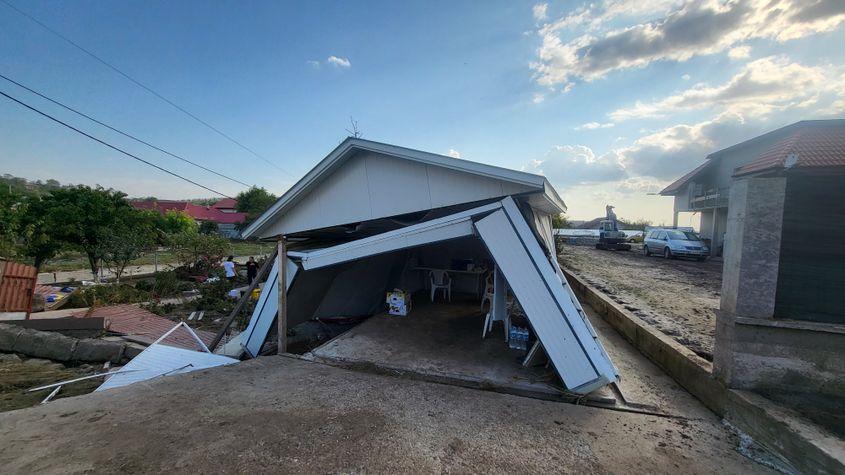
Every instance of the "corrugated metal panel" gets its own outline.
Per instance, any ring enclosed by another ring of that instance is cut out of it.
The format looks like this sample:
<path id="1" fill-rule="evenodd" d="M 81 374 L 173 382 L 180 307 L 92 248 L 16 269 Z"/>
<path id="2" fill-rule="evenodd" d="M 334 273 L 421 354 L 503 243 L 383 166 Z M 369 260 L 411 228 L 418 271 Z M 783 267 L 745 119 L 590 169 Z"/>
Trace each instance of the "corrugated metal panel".
<path id="1" fill-rule="evenodd" d="M 429 221 L 370 237 L 312 252 L 291 254 L 300 257 L 304 270 L 309 270 L 350 261 L 364 257 L 385 253 L 416 246 L 472 235 L 473 231 L 471 220 L 473 216 L 492 211 L 501 207 L 500 202 L 487 205 Z"/>
<path id="2" fill-rule="evenodd" d="M 112 306 L 95 308 L 89 315 L 87 311 L 76 312 L 72 315 L 77 318 L 94 317 L 101 317 L 106 319 L 106 328 L 110 331 L 124 335 L 127 339 L 149 345 L 173 328 L 174 322 L 168 319 L 152 313 L 134 304 L 124 304 Z M 170 334 L 163 342 L 168 345 L 191 349 L 197 349 L 197 344 L 191 336 L 184 331 L 178 331 Z M 216 333 L 200 330 L 193 330 L 207 346 L 214 338 Z"/>
<path id="3" fill-rule="evenodd" d="M 37 268 L 16 262 L 5 261 L 0 263 L 2 270 L 0 270 L 0 311 L 5 312 L 30 312 L 33 294 L 36 283 L 37 277 Z"/>
<path id="4" fill-rule="evenodd" d="M 533 233 L 512 200 L 506 198 L 503 210 L 495 212 L 476 222 L 476 228 L 523 308 L 533 328 L 564 383 L 570 391 L 585 394 L 618 379 L 613 366 L 566 291 L 551 264 L 544 254 Z"/>
<path id="5" fill-rule="evenodd" d="M 266 339 L 272 324 L 278 314 L 278 260 L 276 260 L 265 283 L 248 325 L 243 334 L 243 347 L 251 357 L 255 357 L 259 354 L 261 347 Z M 286 290 L 289 289 L 299 269 L 297 265 L 291 260 L 287 258 L 286 265 Z"/>
<path id="6" fill-rule="evenodd" d="M 96 389 L 98 391 L 116 388 L 162 376 L 185 373 L 208 368 L 238 363 L 236 359 L 210 353 L 184 349 L 161 344 L 154 344 L 147 348 L 139 354 Z"/>

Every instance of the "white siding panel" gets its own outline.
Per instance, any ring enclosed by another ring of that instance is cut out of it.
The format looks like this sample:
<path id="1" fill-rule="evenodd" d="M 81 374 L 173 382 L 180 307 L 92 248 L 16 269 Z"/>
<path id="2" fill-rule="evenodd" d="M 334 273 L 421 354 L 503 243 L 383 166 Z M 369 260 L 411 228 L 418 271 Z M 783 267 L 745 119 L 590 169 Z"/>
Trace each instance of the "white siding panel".
<path id="1" fill-rule="evenodd" d="M 572 389 L 590 383 L 599 377 L 598 373 L 593 367 L 586 353 L 580 347 L 577 339 L 554 299 L 551 295 L 542 276 L 535 267 L 528 252 L 503 211 L 497 211 L 475 223 L 476 228 L 490 251 L 497 265 L 501 270 L 519 302 L 522 306 L 544 348 L 568 389 Z"/>
<path id="2" fill-rule="evenodd" d="M 210 353 L 190 350 L 169 346 L 159 342 L 148 347 L 99 386 L 95 391 L 100 391 L 120 387 L 166 375 L 180 374 L 213 367 L 239 363 L 236 359 Z"/>
<path id="3" fill-rule="evenodd" d="M 472 217 L 501 208 L 500 203 L 492 203 L 486 205 L 392 231 L 327 248 L 308 252 L 291 253 L 291 257 L 300 257 L 303 269 L 309 270 L 350 261 L 361 258 L 421 245 L 462 237 L 473 235 Z"/>
<path id="4" fill-rule="evenodd" d="M 370 206 L 374 216 L 383 217 L 395 215 L 432 208 L 429 190 L 429 182 L 426 170 L 426 165 L 416 162 L 400 159 L 379 154 L 370 153 L 365 156 L 367 177 L 370 194 Z"/>
<path id="5" fill-rule="evenodd" d="M 552 264 L 541 248 L 530 228 L 516 204 L 510 197 L 502 200 L 503 209 L 516 231 L 520 236 L 533 260 L 563 312 L 564 317 L 593 364 L 605 381 L 600 386 L 616 380 L 618 373 L 602 346 L 579 304 L 576 306 L 577 299 L 566 281 L 560 277 L 557 271 L 557 263 Z"/>
<path id="6" fill-rule="evenodd" d="M 431 194 L 432 207 L 442 207 L 457 203 L 473 202 L 494 197 L 504 196 L 502 181 L 475 175 L 471 175 L 458 171 L 446 168 L 427 165 Z"/>
<path id="7" fill-rule="evenodd" d="M 278 259 L 275 259 L 269 275 L 263 287 L 247 327 L 242 333 L 243 347 L 251 357 L 257 356 L 266 338 L 278 312 Z M 299 268 L 289 257 L 286 261 L 286 290 L 290 288 Z"/>

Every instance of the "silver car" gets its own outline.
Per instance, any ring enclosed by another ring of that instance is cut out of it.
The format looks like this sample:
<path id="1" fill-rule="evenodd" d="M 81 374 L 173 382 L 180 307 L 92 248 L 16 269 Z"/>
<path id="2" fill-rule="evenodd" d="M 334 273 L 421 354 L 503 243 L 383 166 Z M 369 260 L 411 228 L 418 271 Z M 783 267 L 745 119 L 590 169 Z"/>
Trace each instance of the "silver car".
<path id="1" fill-rule="evenodd" d="M 710 249 L 700 238 L 695 232 L 674 229 L 654 228 L 645 235 L 644 242 L 643 251 L 646 256 L 653 254 L 661 255 L 665 258 L 684 257 L 690 257 L 695 258 L 701 261 L 705 260 L 710 253 Z"/>

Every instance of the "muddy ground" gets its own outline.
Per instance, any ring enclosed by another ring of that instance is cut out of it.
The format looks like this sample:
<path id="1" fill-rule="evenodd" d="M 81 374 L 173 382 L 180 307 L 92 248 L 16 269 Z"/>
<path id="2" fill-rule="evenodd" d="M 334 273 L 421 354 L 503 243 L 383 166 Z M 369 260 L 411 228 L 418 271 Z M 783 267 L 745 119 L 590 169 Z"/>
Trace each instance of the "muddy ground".
<path id="1" fill-rule="evenodd" d="M 712 361 L 715 326 L 715 310 L 719 307 L 722 265 L 721 260 L 708 260 L 704 262 L 684 259 L 665 259 L 656 256 L 646 257 L 637 244 L 632 251 L 602 251 L 589 246 L 564 245 L 560 246 L 559 262 L 646 322 L 690 349 L 707 360 Z"/>
<path id="2" fill-rule="evenodd" d="M 27 392 L 31 388 L 90 375 L 104 370 L 91 365 L 66 366 L 60 363 L 44 359 L 22 357 L 14 354 L 1 353 L 0 358 L 0 412 L 14 410 L 38 405 L 43 399 L 49 395 L 52 389 L 35 392 Z M 55 396 L 54 400 L 88 393 L 92 391 L 102 383 L 102 379 L 96 378 L 67 385 Z"/>
<path id="3" fill-rule="evenodd" d="M 768 473 L 766 469 L 737 453 L 737 438 L 723 427 L 712 413 L 658 372 L 648 373 L 676 410 L 683 406 L 686 418 L 668 418 L 545 401 L 464 388 L 350 371 L 278 356 L 269 356 L 227 367 L 164 378 L 99 393 L 56 401 L 44 406 L 0 414 L 0 465 L 5 473 L 152 472 L 208 473 L 469 473 Z"/>

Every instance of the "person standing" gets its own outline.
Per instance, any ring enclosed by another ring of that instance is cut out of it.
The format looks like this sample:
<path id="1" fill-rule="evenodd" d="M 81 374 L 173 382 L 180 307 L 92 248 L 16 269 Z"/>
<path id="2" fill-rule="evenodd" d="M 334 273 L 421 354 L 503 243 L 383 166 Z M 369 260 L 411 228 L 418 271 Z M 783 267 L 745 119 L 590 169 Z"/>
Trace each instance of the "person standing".
<path id="1" fill-rule="evenodd" d="M 225 278 L 230 282 L 234 282 L 236 274 L 235 269 L 234 257 L 231 254 L 223 264 L 223 267 L 225 271 Z"/>
<path id="2" fill-rule="evenodd" d="M 255 261 L 253 256 L 250 256 L 246 264 L 247 278 L 248 284 L 252 284 L 255 279 L 257 275 L 258 270 L 258 266 Z"/>

